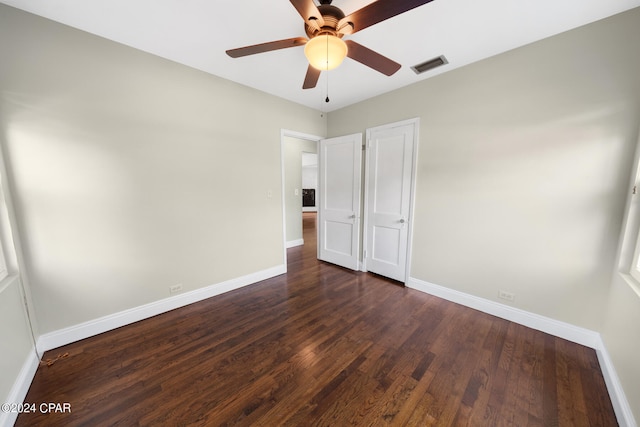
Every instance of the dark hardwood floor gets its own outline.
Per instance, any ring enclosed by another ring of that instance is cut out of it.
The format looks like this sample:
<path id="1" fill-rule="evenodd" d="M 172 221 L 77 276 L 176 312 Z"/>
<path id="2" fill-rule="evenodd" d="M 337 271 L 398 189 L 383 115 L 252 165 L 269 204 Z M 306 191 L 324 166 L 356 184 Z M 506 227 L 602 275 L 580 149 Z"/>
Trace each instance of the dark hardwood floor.
<path id="1" fill-rule="evenodd" d="M 71 413 L 20 414 L 16 426 L 175 426 L 198 425 L 315 426 L 372 425 L 443 426 L 617 426 L 595 352 L 588 348 L 410 289 L 375 275 L 353 272 L 315 260 L 315 215 L 305 215 L 305 246 L 288 250 L 289 273 L 48 352 L 45 359 L 69 353 L 51 366 L 39 367 L 25 402 L 71 403 Z"/>

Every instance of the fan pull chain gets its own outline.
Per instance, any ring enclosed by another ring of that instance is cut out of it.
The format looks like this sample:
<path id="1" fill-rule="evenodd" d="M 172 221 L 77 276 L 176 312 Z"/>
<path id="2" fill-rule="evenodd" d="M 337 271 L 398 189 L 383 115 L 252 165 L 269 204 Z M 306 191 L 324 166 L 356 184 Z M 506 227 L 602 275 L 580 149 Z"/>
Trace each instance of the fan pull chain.
<path id="1" fill-rule="evenodd" d="M 329 74 L 327 71 L 326 76 L 326 95 L 325 102 L 328 103 L 330 102 L 329 95 Z"/>
<path id="2" fill-rule="evenodd" d="M 326 74 L 326 87 L 327 91 L 326 94 L 325 103 L 329 103 L 330 102 L 329 95 L 329 74 L 328 70 L 329 66 L 328 62 L 329 60 L 329 39 L 330 38 L 326 37 L 326 69 L 327 67 Z"/>

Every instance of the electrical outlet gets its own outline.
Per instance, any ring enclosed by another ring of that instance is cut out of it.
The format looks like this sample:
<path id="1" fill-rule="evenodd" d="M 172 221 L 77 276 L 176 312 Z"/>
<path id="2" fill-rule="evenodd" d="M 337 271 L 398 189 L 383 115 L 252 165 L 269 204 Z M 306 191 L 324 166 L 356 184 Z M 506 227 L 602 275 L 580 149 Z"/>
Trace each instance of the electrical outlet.
<path id="1" fill-rule="evenodd" d="M 174 294 L 180 292 L 182 289 L 182 284 L 177 284 L 169 287 L 169 292 L 170 294 Z"/>
<path id="2" fill-rule="evenodd" d="M 511 293 L 506 291 L 500 290 L 498 296 L 501 299 L 508 301 L 514 301 L 515 297 L 515 294 Z"/>

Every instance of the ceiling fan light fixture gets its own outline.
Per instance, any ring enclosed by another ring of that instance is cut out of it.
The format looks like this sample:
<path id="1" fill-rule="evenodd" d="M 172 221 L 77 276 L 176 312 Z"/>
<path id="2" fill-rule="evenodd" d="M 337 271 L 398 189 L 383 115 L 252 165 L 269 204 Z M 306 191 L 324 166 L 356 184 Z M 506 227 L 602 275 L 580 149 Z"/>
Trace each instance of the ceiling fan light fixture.
<path id="1" fill-rule="evenodd" d="M 305 46 L 304 52 L 310 65 L 315 68 L 322 71 L 331 70 L 339 66 L 347 55 L 348 49 L 346 44 L 343 40 L 336 36 L 331 34 L 320 34 L 308 41 Z"/>

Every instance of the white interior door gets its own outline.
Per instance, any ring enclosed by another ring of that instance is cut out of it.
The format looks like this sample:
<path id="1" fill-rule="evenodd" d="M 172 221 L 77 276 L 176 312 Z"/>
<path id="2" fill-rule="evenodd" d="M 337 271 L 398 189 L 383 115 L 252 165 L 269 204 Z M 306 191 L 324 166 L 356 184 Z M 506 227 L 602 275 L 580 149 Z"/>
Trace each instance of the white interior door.
<path id="1" fill-rule="evenodd" d="M 364 260 L 366 270 L 403 282 L 407 279 L 409 243 L 409 231 L 414 171 L 414 160 L 416 148 L 416 121 L 410 121 L 367 130 L 367 162 L 365 204 L 365 253 Z"/>
<path id="2" fill-rule="evenodd" d="M 359 254 L 360 234 L 359 218 L 360 214 L 362 147 L 362 133 L 322 140 L 321 139 L 319 153 L 319 207 L 318 222 L 319 226 L 318 241 L 318 258 L 322 260 L 355 270 L 359 268 L 358 258 Z"/>

